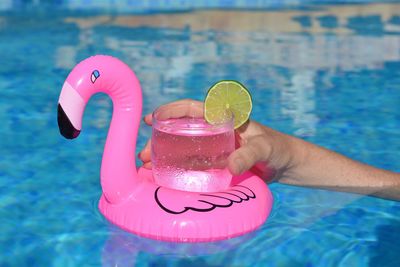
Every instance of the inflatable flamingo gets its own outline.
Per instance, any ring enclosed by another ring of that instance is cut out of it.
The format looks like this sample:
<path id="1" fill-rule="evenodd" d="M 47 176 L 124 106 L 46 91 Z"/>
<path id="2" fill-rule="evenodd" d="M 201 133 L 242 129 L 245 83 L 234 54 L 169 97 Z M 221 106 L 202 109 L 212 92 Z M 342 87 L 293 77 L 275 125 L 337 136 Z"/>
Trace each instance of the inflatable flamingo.
<path id="1" fill-rule="evenodd" d="M 110 56 L 99 55 L 88 58 L 77 65 L 71 72 L 64 83 L 59 100 L 58 111 L 58 122 L 61 134 L 68 139 L 76 138 L 80 133 L 84 109 L 90 97 L 94 94 L 100 92 L 106 93 L 111 97 L 113 104 L 113 114 L 103 155 L 101 170 L 101 184 L 103 193 L 99 203 L 99 208 L 102 214 L 111 222 L 126 230 L 142 236 L 160 240 L 186 242 L 196 242 L 220 240 L 240 235 L 256 229 L 265 221 L 271 210 L 273 200 L 271 193 L 264 182 L 260 178 L 249 172 L 233 178 L 231 187 L 224 191 L 208 193 L 181 191 L 160 186 L 154 183 L 151 170 L 141 168 L 137 169 L 135 165 L 135 156 L 136 140 L 141 117 L 142 103 L 142 94 L 140 84 L 132 70 L 125 64 L 119 60 Z"/>

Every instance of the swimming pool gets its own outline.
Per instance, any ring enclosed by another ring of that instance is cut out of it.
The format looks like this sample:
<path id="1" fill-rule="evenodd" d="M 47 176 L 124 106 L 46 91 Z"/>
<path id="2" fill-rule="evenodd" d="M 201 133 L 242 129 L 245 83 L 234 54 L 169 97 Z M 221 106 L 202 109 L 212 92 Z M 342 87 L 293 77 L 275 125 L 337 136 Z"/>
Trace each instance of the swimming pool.
<path id="1" fill-rule="evenodd" d="M 130 65 L 140 79 L 144 95 L 144 112 L 148 113 L 161 104 L 181 98 L 202 99 L 209 86 L 221 79 L 238 79 L 251 90 L 255 102 L 252 118 L 281 131 L 292 134 L 372 165 L 400 172 L 400 86 L 400 3 L 295 6 L 295 1 L 288 1 L 288 5 L 260 5 L 261 9 L 230 8 L 228 1 L 218 9 L 208 9 L 206 3 L 198 9 L 161 7 L 159 11 L 142 6 L 138 12 L 125 6 L 119 9 L 99 6 L 94 9 L 80 6 L 76 0 L 70 5 L 27 5 L 5 6 L 0 11 L 0 144 L 0 266 L 290 266 L 400 266 L 400 203 L 352 194 L 271 184 L 275 202 L 271 216 L 259 230 L 249 235 L 221 242 L 198 244 L 173 244 L 149 240 L 126 233 L 109 224 L 98 212 L 97 203 L 100 195 L 99 172 L 101 157 L 111 113 L 111 101 L 100 94 L 90 101 L 83 120 L 83 131 L 78 139 L 69 142 L 59 135 L 56 119 L 57 100 L 65 77 L 77 62 L 93 54 L 109 54 L 119 57 Z M 151 131 L 143 124 L 139 134 L 139 149 L 143 146 Z"/>

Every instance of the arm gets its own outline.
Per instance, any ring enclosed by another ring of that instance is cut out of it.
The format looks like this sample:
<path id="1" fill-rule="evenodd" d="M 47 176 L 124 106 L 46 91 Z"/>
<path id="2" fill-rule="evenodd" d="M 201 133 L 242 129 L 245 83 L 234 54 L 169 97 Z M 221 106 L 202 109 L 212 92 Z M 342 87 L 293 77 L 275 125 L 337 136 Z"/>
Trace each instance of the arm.
<path id="1" fill-rule="evenodd" d="M 282 183 L 294 185 L 321 188 L 332 190 L 342 191 L 372 195 L 384 198 L 400 200 L 400 174 L 380 169 L 358 162 L 339 154 L 316 145 L 307 142 L 301 139 L 281 133 L 252 121 L 243 129 L 239 132 L 241 147 L 230 156 L 229 163 L 229 168 L 234 174 L 238 174 L 254 165 L 255 162 L 260 162 L 275 170 L 274 180 Z"/>
<path id="2" fill-rule="evenodd" d="M 356 161 L 334 152 L 292 136 L 282 133 L 250 120 L 236 131 L 237 149 L 228 157 L 228 167 L 232 174 L 238 175 L 250 169 L 268 181 L 276 181 L 290 185 L 303 186 L 371 195 L 384 198 L 400 200 L 400 174 L 376 168 Z M 190 114 L 203 114 L 203 106 L 202 102 L 191 100 L 181 100 L 166 105 L 168 112 L 167 116 L 184 116 Z M 149 141 L 139 154 L 139 158 L 143 161 L 143 167 L 151 169 L 150 143 Z M 149 114 L 144 117 L 146 124 L 151 125 L 153 115 Z"/>
<path id="3" fill-rule="evenodd" d="M 303 151 L 298 153 L 304 154 L 296 168 L 293 169 L 294 175 L 282 178 L 280 182 L 289 184 L 319 187 L 328 189 L 372 195 L 385 198 L 400 200 L 400 174 L 376 168 L 356 161 L 334 152 L 306 142 L 302 140 L 297 140 L 296 149 Z"/>

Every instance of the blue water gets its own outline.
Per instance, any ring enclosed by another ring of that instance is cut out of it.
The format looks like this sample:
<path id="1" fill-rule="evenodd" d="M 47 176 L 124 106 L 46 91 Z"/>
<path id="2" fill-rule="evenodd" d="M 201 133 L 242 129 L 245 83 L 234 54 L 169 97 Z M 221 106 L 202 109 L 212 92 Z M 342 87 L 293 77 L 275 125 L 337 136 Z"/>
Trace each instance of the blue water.
<path id="1" fill-rule="evenodd" d="M 136 15 L 132 10 L 82 9 L 76 6 L 36 6 L 25 6 L 16 0 L 21 5 L 0 7 L 0 228 L 0 266 L 313 266 L 400 266 L 400 203 L 366 196 L 274 184 L 270 185 L 275 201 L 271 216 L 259 230 L 249 235 L 221 242 L 200 244 L 175 244 L 153 241 L 128 234 L 109 224 L 96 209 L 100 195 L 99 172 L 103 147 L 111 114 L 111 101 L 102 94 L 91 99 L 84 116 L 82 133 L 78 139 L 69 142 L 60 136 L 56 120 L 57 102 L 62 85 L 71 68 L 79 61 L 93 54 L 108 54 L 116 56 L 128 63 L 140 78 L 144 95 L 144 112 L 148 113 L 161 104 L 183 98 L 202 99 L 209 86 L 221 79 L 238 79 L 250 89 L 254 100 L 253 119 L 284 132 L 292 134 L 374 166 L 400 172 L 400 3 L 343 5 L 276 6 L 262 9 L 206 9 L 175 12 L 171 10 L 158 11 L 142 9 Z M 139 133 L 138 148 L 143 147 L 151 131 L 143 124 Z"/>

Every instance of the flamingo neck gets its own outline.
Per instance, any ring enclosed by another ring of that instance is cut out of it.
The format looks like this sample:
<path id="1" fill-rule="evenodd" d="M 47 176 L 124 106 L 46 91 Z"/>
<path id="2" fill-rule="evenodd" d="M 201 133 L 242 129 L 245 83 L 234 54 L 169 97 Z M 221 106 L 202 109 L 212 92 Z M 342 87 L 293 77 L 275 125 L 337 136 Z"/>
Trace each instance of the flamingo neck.
<path id="1" fill-rule="evenodd" d="M 128 197 L 140 182 L 137 173 L 135 161 L 135 154 L 137 137 L 140 121 L 142 106 L 142 97 L 139 83 L 134 75 L 133 75 L 128 83 L 125 75 L 124 82 L 115 82 L 111 88 L 107 90 L 101 90 L 110 96 L 113 102 L 113 113 L 103 155 L 101 170 L 101 185 L 105 196 L 108 201 L 115 204 L 122 201 Z"/>

